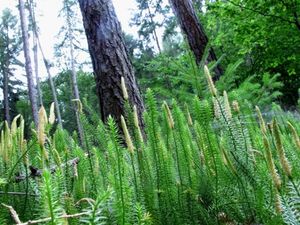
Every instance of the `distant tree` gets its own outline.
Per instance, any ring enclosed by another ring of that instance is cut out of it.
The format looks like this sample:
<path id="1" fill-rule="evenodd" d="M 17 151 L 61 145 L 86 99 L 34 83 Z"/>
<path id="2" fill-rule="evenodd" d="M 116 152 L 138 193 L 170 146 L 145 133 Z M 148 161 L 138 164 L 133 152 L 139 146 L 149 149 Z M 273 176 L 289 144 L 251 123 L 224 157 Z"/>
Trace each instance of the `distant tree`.
<path id="1" fill-rule="evenodd" d="M 28 33 L 28 27 L 26 19 L 24 0 L 19 0 L 19 9 L 21 24 L 22 34 L 23 44 L 23 48 L 25 60 L 25 66 L 27 78 L 27 82 L 29 98 L 31 105 L 32 114 L 35 125 L 37 128 L 38 122 L 38 110 L 37 101 L 36 90 L 33 79 L 32 68 L 30 54 L 29 38 Z"/>
<path id="2" fill-rule="evenodd" d="M 64 21 L 56 37 L 57 38 L 57 42 L 54 47 L 56 59 L 56 66 L 63 70 L 71 70 L 71 53 L 70 55 L 71 48 L 70 44 L 72 40 L 73 52 L 73 58 L 75 70 L 81 70 L 86 65 L 91 65 L 86 38 L 83 25 L 79 7 L 78 0 L 63 0 L 62 2 L 63 4 L 58 16 Z"/>
<path id="3" fill-rule="evenodd" d="M 35 78 L 36 82 L 37 94 L 39 102 L 39 105 L 43 105 L 43 101 L 42 94 L 40 86 L 39 71 L 39 67 L 38 60 L 39 62 L 38 55 L 38 31 L 37 22 L 35 16 L 35 9 L 36 5 L 34 0 L 27 0 L 27 3 L 30 14 L 30 18 L 32 34 L 33 46 L 33 52 L 34 66 Z"/>
<path id="4" fill-rule="evenodd" d="M 38 71 L 38 56 L 37 58 L 38 50 L 38 46 L 42 55 L 44 63 L 47 73 L 50 86 L 52 93 L 53 99 L 53 103 L 54 101 L 56 111 L 56 115 L 58 122 L 58 123 L 62 128 L 62 122 L 60 108 L 57 97 L 56 89 L 53 80 L 52 76 L 50 72 L 50 65 L 47 59 L 46 58 L 40 42 L 37 23 L 35 17 L 34 5 L 34 1 L 30 0 L 29 8 L 30 16 L 31 19 L 33 24 L 32 30 L 33 30 L 34 53 L 36 78 L 37 87 L 38 91 L 38 95 L 40 100 L 40 104 L 43 105 L 42 91 L 41 90 Z"/>
<path id="5" fill-rule="evenodd" d="M 138 31 L 139 36 L 142 37 L 143 41 L 144 48 L 150 48 L 150 44 L 152 39 L 155 43 L 158 51 L 161 52 L 162 50 L 160 45 L 159 40 L 157 29 L 161 27 L 163 25 L 161 21 L 159 23 L 156 17 L 163 9 L 161 5 L 162 0 L 136 0 L 138 10 L 134 15 L 131 21 L 132 24 L 138 26 L 139 30 Z"/>
<path id="6" fill-rule="evenodd" d="M 113 116 L 120 126 L 120 116 L 125 114 L 125 104 L 124 97 L 122 93 L 121 82 L 121 77 L 124 77 L 129 97 L 129 101 L 132 105 L 136 105 L 141 120 L 144 109 L 144 106 L 134 74 L 133 68 L 128 55 L 122 33 L 120 24 L 115 13 L 114 7 L 111 0 L 79 0 L 81 10 L 90 53 L 92 60 L 97 87 L 97 94 L 99 98 L 102 119 L 105 123 L 109 115 Z"/>
<path id="7" fill-rule="evenodd" d="M 15 102 L 11 100 L 15 99 L 16 85 L 21 83 L 16 80 L 11 80 L 16 66 L 20 66 L 21 64 L 17 58 L 21 50 L 21 43 L 19 26 L 17 18 L 15 17 L 9 9 L 5 9 L 2 15 L 0 25 L 0 73 L 2 76 L 2 81 L 4 114 L 4 118 L 10 125 L 11 117 L 11 104 Z"/>
<path id="8" fill-rule="evenodd" d="M 203 58 L 206 49 L 209 41 L 204 29 L 202 25 L 199 21 L 197 17 L 191 0 L 169 0 L 175 14 L 177 18 L 181 28 L 187 39 L 189 45 L 193 53 L 194 53 L 197 64 L 199 64 Z M 219 65 L 214 68 L 215 75 L 214 76 L 214 80 L 218 80 L 220 76 L 224 73 Z M 208 61 L 217 61 L 217 58 L 213 49 L 209 48 Z"/>
<path id="9" fill-rule="evenodd" d="M 193 3 L 196 10 L 202 11 L 203 4 L 203 0 L 192 0 Z"/>
<path id="10" fill-rule="evenodd" d="M 142 49 L 141 42 L 134 37 L 133 35 L 125 33 L 123 33 L 124 40 L 127 48 L 127 51 L 132 61 L 137 55 L 140 55 L 140 50 Z M 139 52 L 136 51 L 139 50 Z"/>
<path id="11" fill-rule="evenodd" d="M 75 0 L 63 0 L 63 8 L 61 11 L 62 15 L 65 19 L 65 24 L 62 28 L 60 32 L 63 36 L 63 40 L 57 47 L 58 53 L 68 56 L 66 62 L 67 68 L 71 73 L 72 93 L 73 98 L 70 100 L 80 101 L 80 95 L 77 82 L 77 73 L 75 51 L 77 49 L 85 51 L 81 46 L 79 38 L 83 35 L 83 27 L 78 24 L 80 24 L 78 18 L 77 12 L 79 9 L 78 2 Z M 80 143 L 83 144 L 84 140 L 83 132 L 82 127 L 80 120 L 80 114 L 79 110 L 77 106 L 77 101 L 74 104 L 74 109 Z M 63 49 L 64 52 L 60 51 Z"/>
<path id="12" fill-rule="evenodd" d="M 57 98 L 60 103 L 61 115 L 63 119 L 64 117 L 63 124 L 63 128 L 67 130 L 71 133 L 77 130 L 77 121 L 71 118 L 75 118 L 69 115 L 73 115 L 74 111 L 73 103 L 71 100 L 73 99 L 72 86 L 71 81 L 70 83 L 71 72 L 70 70 L 66 70 L 61 72 L 57 75 L 52 78 L 55 87 L 57 91 Z M 86 100 L 87 103 L 94 109 L 96 113 L 99 113 L 98 106 L 98 101 L 96 93 L 96 85 L 94 81 L 93 73 L 85 73 L 81 71 L 77 71 L 77 78 L 78 86 L 81 97 L 81 99 Z M 48 78 L 42 82 L 41 86 L 43 93 L 45 107 L 48 108 L 53 100 L 52 92 L 49 88 L 49 78 Z M 85 107 L 82 108 L 85 110 Z"/>

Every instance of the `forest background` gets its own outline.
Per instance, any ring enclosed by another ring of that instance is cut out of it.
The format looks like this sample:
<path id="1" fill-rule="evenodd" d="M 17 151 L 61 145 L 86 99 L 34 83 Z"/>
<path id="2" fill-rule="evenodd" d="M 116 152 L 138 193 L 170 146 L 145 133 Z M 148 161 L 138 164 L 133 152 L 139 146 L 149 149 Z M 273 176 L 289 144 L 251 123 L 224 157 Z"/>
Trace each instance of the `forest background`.
<path id="1" fill-rule="evenodd" d="M 221 90 L 227 89 L 230 97 L 234 95 L 246 100 L 268 108 L 274 100 L 284 108 L 293 110 L 297 108 L 299 82 L 299 66 L 297 62 L 299 58 L 299 29 L 298 22 L 299 5 L 294 1 L 247 1 L 243 3 L 239 1 L 194 1 L 196 11 L 201 22 L 204 26 L 210 41 L 209 45 L 214 48 L 225 74 L 217 84 Z M 194 70 L 193 60 L 187 46 L 184 42 L 174 15 L 166 1 L 152 1 L 148 3 L 140 0 L 127 3 L 123 2 L 114 2 L 122 24 L 125 29 L 125 41 L 136 71 L 137 78 L 143 94 L 147 88 L 153 89 L 161 100 L 176 98 L 186 101 L 191 95 L 195 94 L 204 97 L 205 93 L 205 86 L 199 72 Z M 59 4 L 55 5 L 54 11 L 50 10 L 53 3 L 37 2 L 36 7 L 45 11 L 45 19 L 42 12 L 37 12 L 37 23 L 42 46 L 45 56 L 51 65 L 51 70 L 62 111 L 63 119 L 72 114 L 72 104 L 68 98 L 70 89 L 68 79 L 71 66 L 67 45 L 64 41 L 67 34 L 64 30 L 67 21 L 63 18 L 63 4 L 59 13 Z M 27 105 L 27 96 L 23 76 L 25 72 L 22 66 L 22 61 L 20 37 L 12 34 L 20 32 L 19 23 L 16 16 L 17 8 L 11 6 L 14 4 L 11 0 L 9 4 L 12 11 L 3 11 L 1 30 L 5 29 L 3 24 L 8 23 L 12 41 L 16 45 L 11 57 L 18 60 L 9 65 L 12 71 L 11 80 L 9 84 L 11 117 L 21 113 L 30 120 L 30 116 Z M 97 105 L 97 101 L 90 60 L 87 49 L 80 11 L 76 1 L 69 1 L 72 15 L 72 28 L 75 35 L 75 65 L 78 72 L 78 85 L 82 98 L 87 98 L 90 105 Z M 45 107 L 49 106 L 53 100 L 48 87 L 47 75 L 40 52 L 38 51 L 38 72 L 42 79 L 41 85 Z M 75 123 L 64 119 L 65 128 L 71 131 L 75 130 Z M 129 11 L 132 6 L 135 11 Z M 4 103 L 2 113 L 4 118 Z M 60 32 L 58 24 L 61 24 Z"/>
<path id="2" fill-rule="evenodd" d="M 172 225 L 193 224 L 221 225 L 238 224 L 300 224 L 300 140 L 299 136 L 300 40 L 300 0 L 226 0 L 222 1 L 182 0 L 131 0 L 136 8 L 129 19 L 116 18 L 112 0 L 61 0 L 54 10 L 42 7 L 47 1 L 19 0 L 10 2 L 10 9 L 3 9 L 0 24 L 0 86 L 2 90 L 0 134 L 0 224 L 91 224 L 168 224 Z M 120 13 L 125 12 L 124 2 L 114 2 Z M 121 29 L 118 19 L 132 30 Z M 54 22 L 59 30 L 50 28 Z"/>

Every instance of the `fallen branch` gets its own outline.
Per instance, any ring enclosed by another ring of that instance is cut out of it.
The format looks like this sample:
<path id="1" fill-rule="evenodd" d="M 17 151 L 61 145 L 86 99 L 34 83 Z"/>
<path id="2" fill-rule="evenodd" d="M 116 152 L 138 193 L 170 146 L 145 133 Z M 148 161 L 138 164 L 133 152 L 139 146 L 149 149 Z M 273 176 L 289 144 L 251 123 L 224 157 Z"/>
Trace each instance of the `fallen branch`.
<path id="1" fill-rule="evenodd" d="M 68 161 L 67 163 L 63 164 L 60 166 L 53 166 L 50 168 L 50 172 L 51 174 L 55 173 L 58 167 L 62 168 L 66 166 L 66 165 L 71 166 L 76 166 L 79 162 L 81 160 L 77 157 L 73 159 Z M 41 177 L 43 173 L 43 169 L 39 169 L 33 166 L 29 166 L 30 173 L 29 177 L 32 178 Z M 25 174 L 17 174 L 15 178 L 15 182 L 20 182 L 27 179 Z"/>
<path id="2" fill-rule="evenodd" d="M 49 218 L 40 219 L 36 220 L 29 221 L 24 223 L 16 224 L 19 225 L 27 225 L 36 224 L 43 223 L 51 221 L 52 218 L 49 217 Z M 76 218 L 80 217 L 84 215 L 88 215 L 88 213 L 86 212 L 81 212 L 83 213 L 79 213 L 70 215 L 64 215 L 57 217 L 57 219 L 61 219 Z"/>
<path id="3" fill-rule="evenodd" d="M 51 221 L 52 218 L 51 217 L 35 220 L 31 220 L 23 223 L 19 218 L 18 214 L 17 213 L 12 206 L 7 205 L 2 203 L 2 205 L 10 211 L 11 215 L 14 220 L 16 224 L 17 225 L 30 225 L 34 224 L 45 223 Z M 66 214 L 55 218 L 59 219 L 63 219 L 74 218 L 80 217 L 84 215 L 88 215 L 88 213 L 86 212 L 81 212 L 83 213 L 79 213 L 70 215 L 66 215 Z"/>
<path id="4" fill-rule="evenodd" d="M 1 205 L 8 209 L 10 212 L 12 217 L 17 224 L 22 224 L 22 222 L 21 222 L 17 213 L 12 206 L 7 205 L 3 203 L 1 203 Z"/>

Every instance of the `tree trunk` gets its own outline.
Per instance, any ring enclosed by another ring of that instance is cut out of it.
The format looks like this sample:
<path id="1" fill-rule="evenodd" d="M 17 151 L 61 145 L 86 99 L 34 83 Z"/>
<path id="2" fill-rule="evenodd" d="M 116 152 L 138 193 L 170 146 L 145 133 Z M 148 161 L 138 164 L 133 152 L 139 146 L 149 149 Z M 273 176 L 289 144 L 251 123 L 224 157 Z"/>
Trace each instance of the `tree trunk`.
<path id="1" fill-rule="evenodd" d="M 9 29 L 8 25 L 4 25 L 4 26 L 6 29 L 6 47 L 8 54 L 7 59 L 6 57 L 4 58 L 5 62 L 5 67 L 4 65 L 2 69 L 3 75 L 3 91 L 4 109 L 4 120 L 6 120 L 10 127 L 10 117 L 9 98 L 9 51 L 10 53 L 9 46 Z"/>
<path id="2" fill-rule="evenodd" d="M 67 18 L 68 34 L 69 42 L 70 54 L 71 74 L 72 86 L 74 98 L 77 100 L 80 100 L 79 90 L 78 88 L 77 79 L 77 75 L 75 67 L 74 47 L 71 23 L 70 7 L 68 4 L 68 2 L 66 2 Z M 82 147 L 84 144 L 84 137 L 82 125 L 80 119 L 80 114 L 79 109 L 77 105 L 74 106 L 76 121 L 78 132 L 79 140 Z"/>
<path id="3" fill-rule="evenodd" d="M 8 71 L 5 71 L 3 75 L 3 90 L 4 106 L 4 111 L 5 111 L 4 113 L 5 119 L 10 126 L 11 119 L 10 116 L 9 99 L 9 83 L 8 85 L 9 81 L 9 76 Z"/>
<path id="4" fill-rule="evenodd" d="M 37 128 L 38 122 L 38 111 L 36 95 L 36 90 L 34 85 L 32 71 L 31 60 L 29 51 L 30 47 L 29 46 L 28 29 L 26 20 L 24 2 L 23 0 L 19 0 L 19 8 L 21 23 L 23 46 L 25 61 L 25 66 L 27 78 L 27 82 L 29 98 L 31 105 L 32 114 L 35 125 Z"/>
<path id="5" fill-rule="evenodd" d="M 37 89 L 37 93 L 40 107 L 42 104 L 43 106 L 42 90 L 41 92 L 40 84 L 38 66 L 38 52 L 37 33 L 37 26 L 35 16 L 34 5 L 34 1 L 32 0 L 30 0 L 29 5 L 30 16 L 32 21 L 32 25 L 33 41 L 33 47 L 34 65 L 35 77 Z"/>
<path id="6" fill-rule="evenodd" d="M 161 48 L 159 42 L 158 36 L 156 30 L 156 28 L 154 27 L 153 32 L 153 36 L 155 40 L 159 53 L 161 53 Z M 147 4 L 147 8 L 150 19 L 153 26 L 155 26 L 154 24 L 155 24 L 152 14 L 150 7 L 148 3 L 145 4 Z"/>
<path id="7" fill-rule="evenodd" d="M 43 101 L 42 92 L 40 86 L 39 74 L 38 67 L 38 50 L 36 37 L 37 36 L 33 35 L 33 43 L 34 47 L 33 45 L 34 61 L 35 73 L 35 77 L 37 88 L 37 93 L 39 101 L 39 104 L 40 106 L 43 105 Z"/>
<path id="8" fill-rule="evenodd" d="M 62 129 L 62 123 L 60 109 L 57 97 L 56 92 L 55 86 L 50 72 L 50 67 L 47 60 L 46 59 L 40 42 L 39 37 L 37 30 L 37 27 L 35 18 L 34 9 L 33 0 L 31 0 L 30 3 L 31 4 L 30 11 L 30 15 L 34 25 L 33 28 L 33 37 L 35 41 L 34 42 L 34 55 L 36 54 L 35 62 L 37 59 L 37 52 L 39 46 L 39 48 L 43 58 L 44 63 L 47 73 L 51 89 L 54 103 L 55 105 L 57 119 L 60 126 Z M 37 71 L 38 71 L 36 67 L 36 79 L 40 101 L 40 104 L 43 105 L 42 93 L 40 88 L 39 77 Z M 35 66 L 37 66 L 37 62 L 36 61 Z"/>
<path id="9" fill-rule="evenodd" d="M 205 33 L 204 29 L 202 25 L 199 21 L 197 17 L 194 9 L 191 0 L 169 0 L 175 14 L 182 30 L 186 36 L 189 45 L 191 49 L 194 54 L 197 64 L 199 65 L 204 55 L 208 42 L 208 38 Z M 223 73 L 222 68 L 218 65 L 214 71 L 214 80 L 218 80 Z M 212 48 L 209 48 L 209 54 L 207 60 L 210 61 L 217 61 L 217 58 Z"/>
<path id="10" fill-rule="evenodd" d="M 49 81 L 52 93 L 54 104 L 55 104 L 56 114 L 58 121 L 58 123 L 62 129 L 63 125 L 62 127 L 62 121 L 61 116 L 60 109 L 58 101 L 56 92 L 55 85 L 53 81 L 53 79 L 50 72 L 50 67 L 46 59 L 44 57 L 44 62 L 48 76 Z M 43 50 L 41 49 L 40 49 L 41 51 Z"/>
<path id="11" fill-rule="evenodd" d="M 129 97 L 129 101 L 131 105 L 136 105 L 142 128 L 142 113 L 144 110 L 144 106 L 133 71 L 132 65 L 129 59 L 123 37 L 120 24 L 118 20 L 111 0 L 79 0 L 84 24 L 85 32 L 87 36 L 89 50 L 92 60 L 97 88 L 97 94 L 99 98 L 102 119 L 105 123 L 110 114 L 117 122 L 120 127 L 120 116 L 125 114 L 125 102 L 121 87 L 121 77 L 124 77 Z"/>
<path id="12" fill-rule="evenodd" d="M 59 124 L 61 128 L 63 127 L 62 124 L 61 114 L 56 92 L 55 84 L 54 84 L 52 76 L 50 72 L 50 67 L 48 63 L 48 62 L 45 57 L 42 49 L 41 46 L 39 39 L 38 39 L 40 51 L 41 51 L 43 58 L 43 59 L 47 73 L 51 89 L 54 103 L 55 105 L 57 119 Z"/>

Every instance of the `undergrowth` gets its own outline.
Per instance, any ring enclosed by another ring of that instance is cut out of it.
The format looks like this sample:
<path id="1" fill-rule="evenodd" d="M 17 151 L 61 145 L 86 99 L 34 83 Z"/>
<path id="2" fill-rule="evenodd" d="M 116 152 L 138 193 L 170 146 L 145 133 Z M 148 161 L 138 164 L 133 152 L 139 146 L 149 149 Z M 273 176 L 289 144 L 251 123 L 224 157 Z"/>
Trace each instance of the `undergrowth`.
<path id="1" fill-rule="evenodd" d="M 30 140 L 24 140 L 24 121 L 22 116 L 15 117 L 10 128 L 5 122 L 1 131 L 0 146 L 0 224 L 92 224 L 139 224 L 181 224 L 300 224 L 300 196 L 299 177 L 300 142 L 299 138 L 300 126 L 299 119 L 278 109 L 267 115 L 250 105 L 240 105 L 235 99 L 229 99 L 226 92 L 219 94 L 212 81 L 207 67 L 205 72 L 211 97 L 203 100 L 196 96 L 190 105 L 181 104 L 173 100 L 158 106 L 153 91 L 148 90 L 146 96 L 146 110 L 144 116 L 144 128 L 136 113 L 135 106 L 131 107 L 125 99 L 127 114 L 121 119 L 123 127 L 119 128 L 112 117 L 108 119 L 107 124 L 103 124 L 90 108 L 86 106 L 81 118 L 85 139 L 82 146 L 66 132 L 58 127 L 53 133 L 54 114 L 52 110 L 48 119 L 43 106 L 39 113 L 40 123 Z"/>

